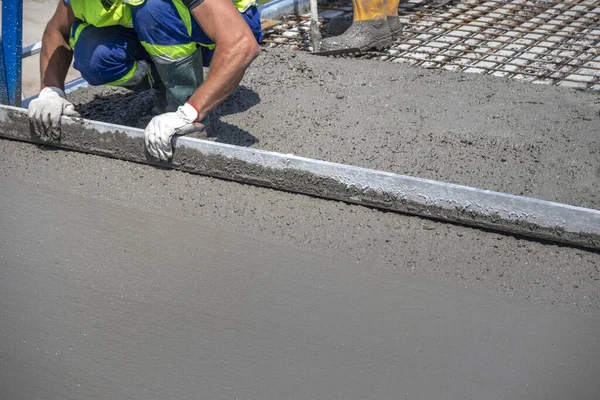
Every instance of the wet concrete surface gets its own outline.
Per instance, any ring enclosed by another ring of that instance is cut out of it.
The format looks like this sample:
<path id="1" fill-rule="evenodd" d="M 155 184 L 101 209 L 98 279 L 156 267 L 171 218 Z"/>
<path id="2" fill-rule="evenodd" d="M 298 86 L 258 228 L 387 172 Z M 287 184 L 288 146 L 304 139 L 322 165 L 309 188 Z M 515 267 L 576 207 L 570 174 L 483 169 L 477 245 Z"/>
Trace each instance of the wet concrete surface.
<path id="1" fill-rule="evenodd" d="M 471 290 L 539 303 L 591 316 L 600 316 L 600 254 L 580 249 L 545 243 L 388 212 L 219 180 L 155 167 L 4 140 L 0 140 L 0 181 L 13 178 L 54 188 L 68 194 L 104 199 L 116 205 L 126 206 L 183 220 L 198 221 L 211 227 L 222 227 L 249 236 L 287 244 L 359 265 L 373 271 L 394 271 L 440 282 L 452 282 Z"/>
<path id="2" fill-rule="evenodd" d="M 285 201 L 285 194 L 248 187 L 237 193 L 223 193 L 240 186 L 153 168 L 73 153 L 38 150 L 41 157 L 54 158 L 41 185 L 32 182 L 43 174 L 25 169 L 20 178 L 3 176 L 0 180 L 0 363 L 0 384 L 4 397 L 12 399 L 60 398 L 65 399 L 290 399 L 294 398 L 395 399 L 401 398 L 454 399 L 475 398 L 498 399 L 590 399 L 600 390 L 600 320 L 530 303 L 503 299 L 452 284 L 437 282 L 379 266 L 374 259 L 366 265 L 318 253 L 304 246 L 283 244 L 264 231 L 251 237 L 235 231 L 225 217 L 219 227 L 209 225 L 215 220 L 181 213 L 178 207 L 153 208 L 161 197 L 127 184 L 112 190 L 133 196 L 119 206 L 108 189 L 98 197 L 93 190 L 129 175 L 112 176 L 118 170 L 151 175 L 148 188 L 161 187 L 163 199 L 169 196 L 169 184 L 192 185 L 221 198 L 221 204 L 236 213 L 235 195 L 257 200 L 262 190 L 264 200 L 285 202 L 284 208 L 302 207 L 302 202 Z M 88 167 L 86 183 L 77 171 L 77 157 L 85 157 Z M 57 180 L 53 170 L 62 164 L 73 169 Z M 188 203 L 189 190 L 182 189 L 173 203 Z M 258 208 L 252 211 L 266 220 L 277 218 Z M 363 208 L 337 205 L 351 215 Z M 295 196 L 313 204 L 331 202 Z M 198 202 L 205 209 L 215 207 L 206 200 Z M 553 254 L 558 248 L 548 245 L 545 249 Z"/>
<path id="3" fill-rule="evenodd" d="M 251 66 L 239 89 L 213 113 L 210 134 L 218 141 L 382 170 L 592 208 L 600 208 L 600 100 L 597 93 L 531 84 L 494 77 L 426 69 L 395 63 L 313 56 L 302 52 L 268 49 Z M 115 88 L 92 88 L 70 95 L 79 110 L 87 118 L 133 126 L 152 105 L 152 97 L 148 92 L 138 95 Z"/>
<path id="4" fill-rule="evenodd" d="M 445 398 L 542 398 L 592 398 L 598 390 L 598 318 L 600 314 L 600 257 L 598 253 L 355 206 L 105 158 L 0 139 L 0 297 L 0 382 L 15 398 L 185 398 L 202 390 L 210 398 Z M 587 93 L 380 63 L 313 59 L 306 55 L 265 51 L 255 63 L 239 90 L 213 115 L 212 134 L 216 140 L 503 191 L 597 208 L 598 156 L 598 98 Z M 95 88 L 72 96 L 82 114 L 109 122 L 134 125 L 153 101 L 149 93 L 124 95 L 119 89 Z"/>

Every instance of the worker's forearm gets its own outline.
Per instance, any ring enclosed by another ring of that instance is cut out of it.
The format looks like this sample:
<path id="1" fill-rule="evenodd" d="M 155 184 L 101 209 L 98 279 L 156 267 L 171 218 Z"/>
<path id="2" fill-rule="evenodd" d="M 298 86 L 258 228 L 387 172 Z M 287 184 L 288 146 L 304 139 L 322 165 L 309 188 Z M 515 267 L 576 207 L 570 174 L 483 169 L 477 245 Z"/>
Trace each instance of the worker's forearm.
<path id="1" fill-rule="evenodd" d="M 52 86 L 58 87 L 64 90 L 64 85 L 66 77 L 72 58 L 72 50 L 62 34 L 59 31 L 47 28 L 44 34 L 42 42 L 42 48 L 40 58 L 41 87 Z"/>
<path id="2" fill-rule="evenodd" d="M 214 56 L 212 60 L 209 74 L 203 85 L 190 97 L 189 102 L 195 106 L 199 113 L 199 120 L 203 119 L 209 113 L 226 99 L 237 86 L 243 78 L 245 71 L 252 61 L 259 53 L 258 47 L 255 42 L 245 46 L 241 45 L 238 47 L 217 46 Z"/>

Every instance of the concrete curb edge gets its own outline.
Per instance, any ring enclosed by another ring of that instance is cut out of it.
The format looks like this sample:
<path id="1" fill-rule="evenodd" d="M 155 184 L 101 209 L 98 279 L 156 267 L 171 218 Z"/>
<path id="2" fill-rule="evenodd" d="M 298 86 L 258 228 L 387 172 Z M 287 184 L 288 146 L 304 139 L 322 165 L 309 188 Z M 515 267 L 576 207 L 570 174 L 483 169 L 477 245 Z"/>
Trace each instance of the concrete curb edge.
<path id="1" fill-rule="evenodd" d="M 348 202 L 440 220 L 600 250 L 600 211 L 524 197 L 435 181 L 273 152 L 184 137 L 176 138 L 174 157 L 169 163 L 159 162 L 150 158 L 144 151 L 144 130 L 88 120 L 63 117 L 62 137 L 58 143 L 43 143 L 31 134 L 26 109 L 0 105 L 0 137 L 42 144 L 129 161 L 166 167 L 188 172 L 281 190 Z"/>
<path id="2" fill-rule="evenodd" d="M 274 0 L 262 5 L 258 7 L 261 17 L 261 18 L 277 20 L 283 16 L 292 14 L 299 15 L 309 11 L 309 0 Z"/>

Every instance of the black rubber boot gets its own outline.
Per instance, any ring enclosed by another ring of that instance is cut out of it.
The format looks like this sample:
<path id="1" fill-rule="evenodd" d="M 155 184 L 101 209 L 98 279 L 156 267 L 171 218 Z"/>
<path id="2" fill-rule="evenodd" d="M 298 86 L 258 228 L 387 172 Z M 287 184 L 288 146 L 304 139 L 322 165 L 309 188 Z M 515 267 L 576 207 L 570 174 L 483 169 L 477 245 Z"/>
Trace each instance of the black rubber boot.
<path id="1" fill-rule="evenodd" d="M 191 96 L 200 86 L 204 80 L 203 59 L 201 49 L 198 48 L 193 54 L 184 58 L 170 62 L 165 62 L 159 58 L 154 59 L 156 68 L 162 84 L 161 89 L 156 91 L 158 96 L 160 90 L 164 90 L 164 98 L 166 102 L 166 112 L 171 112 L 176 111 L 179 106 L 184 105 Z M 206 128 L 204 136 L 209 129 L 210 119 L 207 115 L 201 122 Z M 157 99 L 162 98 L 162 92 L 160 95 Z"/>
<path id="2" fill-rule="evenodd" d="M 382 50 L 390 46 L 392 42 L 391 32 L 388 23 L 386 19 L 378 19 L 374 20 L 355 21 L 344 34 L 334 37 L 324 39 L 321 43 L 319 51 L 324 53 L 337 51 L 341 52 L 345 51 L 352 52 L 365 52 L 373 49 Z"/>

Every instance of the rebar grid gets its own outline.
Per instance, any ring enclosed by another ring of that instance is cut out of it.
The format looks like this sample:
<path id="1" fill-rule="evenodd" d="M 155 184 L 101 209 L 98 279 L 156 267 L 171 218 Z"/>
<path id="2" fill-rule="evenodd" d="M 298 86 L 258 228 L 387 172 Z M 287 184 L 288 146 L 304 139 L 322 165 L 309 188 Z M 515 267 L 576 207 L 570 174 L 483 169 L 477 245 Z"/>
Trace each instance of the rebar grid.
<path id="1" fill-rule="evenodd" d="M 533 0 L 468 0 L 456 1 L 441 8 L 432 8 L 423 0 L 410 0 L 399 5 L 399 15 L 404 29 L 389 50 L 368 52 L 358 57 L 365 59 L 409 63 L 424 67 L 485 74 L 526 80 L 536 83 L 553 84 L 584 89 L 600 90 L 600 0 L 573 0 L 555 1 Z M 308 15 L 290 17 L 266 31 L 265 46 L 274 47 L 286 46 L 296 50 L 311 51 Z M 352 13 L 352 2 L 340 0 L 319 5 L 320 22 L 324 24 L 334 17 Z"/>

